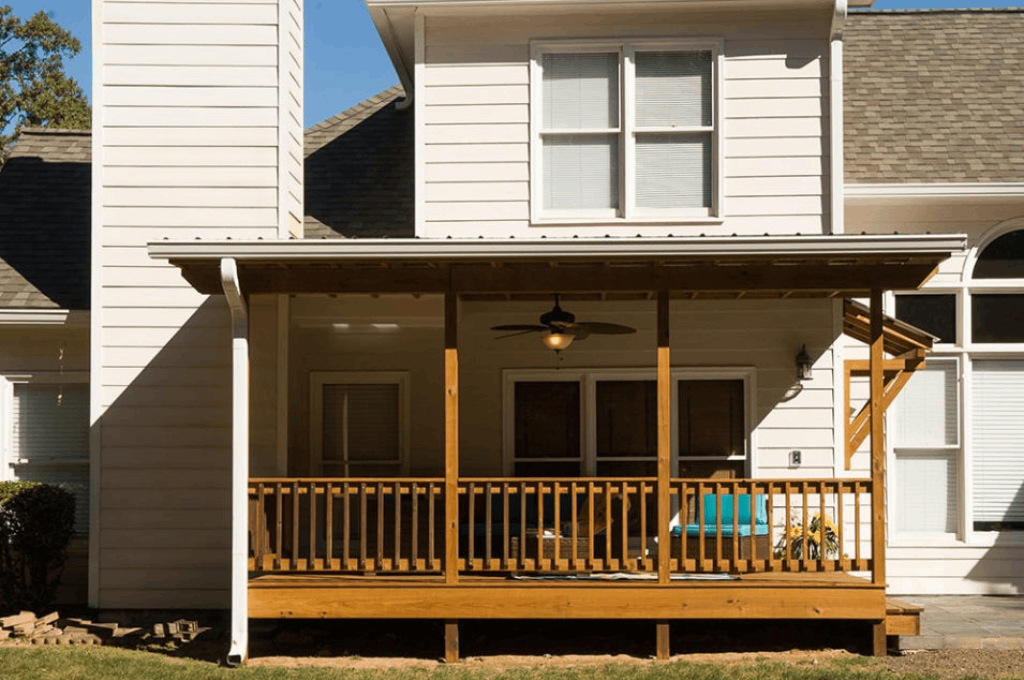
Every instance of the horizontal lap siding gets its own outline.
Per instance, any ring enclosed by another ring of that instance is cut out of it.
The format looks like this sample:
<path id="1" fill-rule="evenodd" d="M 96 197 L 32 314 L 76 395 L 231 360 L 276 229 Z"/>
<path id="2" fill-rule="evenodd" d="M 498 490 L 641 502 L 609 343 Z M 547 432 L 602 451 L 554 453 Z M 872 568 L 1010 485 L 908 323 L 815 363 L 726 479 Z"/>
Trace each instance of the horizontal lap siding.
<path id="1" fill-rule="evenodd" d="M 832 301 L 808 300 L 757 301 L 679 301 L 671 302 L 671 359 L 673 367 L 754 367 L 756 374 L 754 401 L 755 476 L 765 478 L 796 477 L 831 477 L 835 476 L 832 351 L 834 312 Z M 501 372 L 506 369 L 554 366 L 534 335 L 499 339 L 489 327 L 500 324 L 534 322 L 544 307 L 535 303 L 463 303 L 460 318 L 460 355 L 465 366 L 472 366 L 460 379 L 463 401 L 462 447 L 469 455 L 463 462 L 467 475 L 500 474 L 496 452 L 502 449 L 502 404 L 492 396 L 501 389 Z M 654 301 L 634 302 L 605 301 L 598 303 L 574 301 L 565 304 L 579 319 L 623 323 L 637 328 L 637 334 L 622 336 L 592 336 L 574 345 L 562 364 L 568 368 L 653 367 Z M 787 390 L 795 381 L 794 356 L 804 342 L 815 361 L 813 378 L 796 398 L 783 402 Z M 796 470 L 788 466 L 788 452 L 794 449 L 804 451 L 804 464 Z"/>
<path id="2" fill-rule="evenodd" d="M 98 409 L 99 462 L 98 607 L 139 607 L 224 606 L 228 605 L 230 526 L 231 355 L 229 313 L 222 297 L 199 296 L 182 278 L 177 268 L 149 259 L 145 243 L 165 239 L 277 238 L 280 224 L 282 159 L 300 152 L 301 100 L 301 28 L 294 24 L 295 3 L 252 1 L 219 3 L 145 2 L 103 2 L 102 11 L 101 73 L 97 77 L 101 148 L 97 156 L 102 192 L 95 277 L 100 299 L 94 302 L 94 341 L 100 345 L 94 406 Z M 282 34 L 289 45 L 282 50 L 278 37 L 282 16 L 289 22 Z M 294 181 L 286 193 L 301 195 Z M 302 214 L 293 202 L 286 209 Z"/>
<path id="3" fill-rule="evenodd" d="M 423 119 L 424 196 L 419 208 L 422 235 L 433 237 L 451 236 L 565 235 L 568 230 L 581 234 L 660 234 L 688 229 L 729 233 L 819 233 L 826 229 L 828 191 L 827 40 L 814 38 L 812 15 L 788 14 L 784 17 L 753 14 L 737 23 L 711 13 L 693 12 L 684 27 L 686 36 L 703 35 L 725 38 L 723 163 L 725 175 L 725 221 L 724 225 L 625 226 L 610 224 L 569 227 L 530 227 L 529 114 L 529 41 L 539 39 L 661 37 L 679 33 L 679 15 L 565 16 L 542 24 L 509 17 L 503 19 L 431 17 L 426 20 L 424 96 L 417 108 Z"/>

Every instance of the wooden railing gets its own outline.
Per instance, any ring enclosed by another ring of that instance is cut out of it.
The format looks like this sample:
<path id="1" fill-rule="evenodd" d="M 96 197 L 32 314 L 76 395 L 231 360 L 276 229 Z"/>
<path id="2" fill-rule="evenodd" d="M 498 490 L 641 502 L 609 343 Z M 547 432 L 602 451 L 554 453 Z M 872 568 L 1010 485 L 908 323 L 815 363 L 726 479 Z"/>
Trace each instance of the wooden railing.
<path id="1" fill-rule="evenodd" d="M 772 480 L 716 480 L 672 479 L 669 490 L 671 524 L 661 532 L 657 522 L 657 483 L 655 478 L 577 478 L 573 479 L 463 478 L 458 483 L 458 523 L 450 539 L 458 542 L 458 570 L 463 572 L 546 573 L 612 572 L 657 574 L 659 546 L 668 538 L 671 573 L 871 571 L 871 481 L 863 479 Z M 446 541 L 444 480 L 435 478 L 376 479 L 267 479 L 250 480 L 250 569 L 255 572 L 308 572 L 443 573 Z"/>

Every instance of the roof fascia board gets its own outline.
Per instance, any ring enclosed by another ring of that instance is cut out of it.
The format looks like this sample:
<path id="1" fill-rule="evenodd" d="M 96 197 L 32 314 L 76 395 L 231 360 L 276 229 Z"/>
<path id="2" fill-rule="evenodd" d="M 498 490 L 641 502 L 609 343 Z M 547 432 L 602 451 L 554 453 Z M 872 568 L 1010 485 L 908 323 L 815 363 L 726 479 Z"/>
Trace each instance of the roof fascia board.
<path id="1" fill-rule="evenodd" d="M 410 102 L 401 105 L 404 108 L 408 107 L 413 97 L 413 79 L 408 67 L 411 62 L 407 62 L 394 27 L 385 7 L 367 2 L 367 6 L 373 23 L 390 58 L 405 92 L 406 96 L 405 102 Z"/>
<path id="2" fill-rule="evenodd" d="M 604 7 L 618 11 L 631 10 L 669 5 L 684 6 L 688 8 L 745 8 L 758 5 L 777 7 L 788 5 L 803 6 L 827 4 L 832 7 L 835 0 L 733 0 L 635 0 L 624 2 L 620 0 L 365 0 L 371 12 L 379 8 L 394 7 L 425 9 L 450 9 L 459 10 L 472 8 L 525 9 L 541 7 L 598 9 Z"/>
<path id="3" fill-rule="evenodd" d="M 846 184 L 844 190 L 848 198 L 881 198 L 962 197 L 966 198 L 999 196 L 1017 198 L 1024 198 L 1024 183 L 903 183 L 899 184 Z"/>
<path id="4" fill-rule="evenodd" d="M 803 257 L 827 255 L 886 254 L 922 255 L 959 252 L 965 248 L 966 234 L 953 235 L 865 235 L 766 237 L 704 237 L 605 239 L 448 239 L 440 240 L 412 239 L 367 239 L 326 242 L 321 240 L 257 241 L 163 241 L 148 243 L 149 256 L 154 259 L 191 260 L 219 259 L 229 257 L 248 261 L 269 260 L 342 261 L 375 258 L 402 258 L 412 260 L 439 260 L 458 261 L 545 258 L 561 258 L 568 260 L 645 258 L 698 256 L 703 257 Z"/>

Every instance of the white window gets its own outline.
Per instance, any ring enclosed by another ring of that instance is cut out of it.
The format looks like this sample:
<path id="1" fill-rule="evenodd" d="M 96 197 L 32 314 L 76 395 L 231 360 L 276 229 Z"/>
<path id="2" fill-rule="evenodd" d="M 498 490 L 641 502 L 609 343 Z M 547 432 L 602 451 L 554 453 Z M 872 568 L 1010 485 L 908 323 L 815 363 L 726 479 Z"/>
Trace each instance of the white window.
<path id="1" fill-rule="evenodd" d="M 721 119 L 721 43 L 684 41 L 637 42 L 541 43 L 533 44 L 531 97 L 533 218 L 537 222 L 622 221 L 648 221 L 713 218 L 721 215 L 721 163 L 719 158 Z"/>
<path id="2" fill-rule="evenodd" d="M 629 370 L 561 370 L 557 372 L 509 371 L 505 373 L 505 474 L 530 477 L 621 476 L 656 476 L 657 470 L 657 384 L 652 372 Z M 672 475 L 685 477 L 742 476 L 747 472 L 750 429 L 749 419 L 753 372 L 741 368 L 716 371 L 672 371 Z"/>
<path id="3" fill-rule="evenodd" d="M 408 377 L 406 373 L 382 372 L 312 372 L 311 377 L 311 444 L 314 474 L 329 477 L 393 477 L 408 474 L 408 432 L 409 412 Z"/>
<path id="4" fill-rule="evenodd" d="M 972 452 L 973 522 L 975 531 L 1024 530 L 1024 423 L 1024 359 L 985 359 L 974 361 L 972 376 Z"/>
<path id="5" fill-rule="evenodd" d="M 4 384 L 4 456 L 6 462 L 5 478 L 20 481 L 34 481 L 63 487 L 76 497 L 75 531 L 79 535 L 87 535 L 89 526 L 89 388 L 85 374 L 75 374 L 60 376 L 8 376 Z"/>
<path id="6" fill-rule="evenodd" d="M 894 513 L 896 531 L 907 533 L 956 533 L 958 529 L 958 465 L 960 454 L 959 366 L 955 359 L 929 359 L 926 367 L 917 371 L 894 402 L 891 435 L 895 456 L 895 485 L 896 489 Z"/>

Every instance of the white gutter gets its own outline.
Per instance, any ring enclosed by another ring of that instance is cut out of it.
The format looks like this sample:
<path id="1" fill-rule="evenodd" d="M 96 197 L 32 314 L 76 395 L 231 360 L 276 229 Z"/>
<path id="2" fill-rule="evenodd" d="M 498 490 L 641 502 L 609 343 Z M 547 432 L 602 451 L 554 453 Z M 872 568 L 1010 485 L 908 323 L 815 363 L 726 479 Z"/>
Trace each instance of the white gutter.
<path id="1" fill-rule="evenodd" d="M 582 260 L 593 259 L 608 261 L 642 258 L 731 257 L 758 257 L 801 258 L 823 256 L 902 254 L 913 255 L 959 252 L 965 248 L 966 236 L 962 234 L 858 235 L 691 237 L 645 238 L 493 239 L 364 239 L 263 241 L 161 241 L 148 243 L 148 255 L 154 259 L 202 261 L 234 258 L 248 262 L 270 261 L 345 262 L 386 258 L 443 262 L 548 259 Z"/>
<path id="2" fill-rule="evenodd" d="M 241 293 L 236 260 L 224 257 L 220 263 L 222 287 L 231 313 L 232 325 L 232 464 L 231 497 L 232 519 L 231 558 L 231 617 L 230 630 L 231 642 L 226 661 L 231 666 L 238 666 L 247 660 L 248 630 L 248 497 L 249 459 L 249 359 L 248 318 L 246 304 Z"/>
<path id="3" fill-rule="evenodd" d="M 873 184 L 847 184 L 844 190 L 847 197 L 864 198 L 897 198 L 942 197 L 971 198 L 976 197 L 999 197 L 1024 198 L 1024 183 L 925 183 Z"/>
<path id="4" fill-rule="evenodd" d="M 845 232 L 844 192 L 844 135 L 843 32 L 847 16 L 847 0 L 835 0 L 830 36 L 829 81 L 830 141 L 830 208 L 832 233 L 839 234 Z"/>

